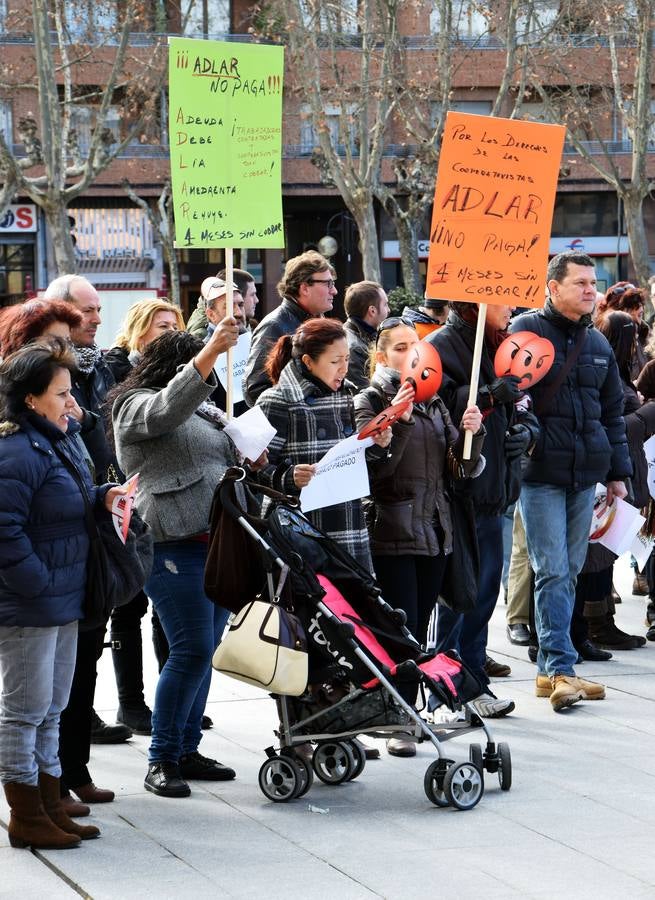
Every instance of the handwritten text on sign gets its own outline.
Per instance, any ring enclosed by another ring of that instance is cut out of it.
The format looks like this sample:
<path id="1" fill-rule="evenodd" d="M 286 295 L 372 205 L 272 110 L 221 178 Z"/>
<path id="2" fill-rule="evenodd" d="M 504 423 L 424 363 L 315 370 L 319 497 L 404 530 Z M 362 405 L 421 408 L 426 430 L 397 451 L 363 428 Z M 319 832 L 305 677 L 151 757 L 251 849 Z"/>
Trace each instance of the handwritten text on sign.
<path id="1" fill-rule="evenodd" d="M 431 229 L 426 296 L 459 301 L 517 306 L 543 307 L 545 300 L 545 277 L 552 217 L 565 130 L 560 126 L 448 112 L 439 162 Z"/>
<path id="2" fill-rule="evenodd" d="M 172 182 L 176 229 L 176 246 L 181 247 L 284 247 L 281 196 L 281 136 L 283 47 L 171 38 L 169 57 L 169 133 Z"/>

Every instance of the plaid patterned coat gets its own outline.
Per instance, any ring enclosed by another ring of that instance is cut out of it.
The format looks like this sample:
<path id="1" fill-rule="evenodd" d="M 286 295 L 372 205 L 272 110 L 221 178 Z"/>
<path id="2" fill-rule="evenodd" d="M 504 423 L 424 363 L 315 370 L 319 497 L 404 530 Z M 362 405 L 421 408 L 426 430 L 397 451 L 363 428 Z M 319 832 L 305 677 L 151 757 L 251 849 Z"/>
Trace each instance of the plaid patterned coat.
<path id="1" fill-rule="evenodd" d="M 336 392 L 308 378 L 300 361 L 292 360 L 283 368 L 278 384 L 262 393 L 256 401 L 277 433 L 268 448 L 269 464 L 260 474 L 262 481 L 274 488 L 289 494 L 299 494 L 293 482 L 293 467 L 298 464 L 315 464 L 336 443 L 355 432 L 354 406 L 347 385 Z M 372 571 L 369 540 L 360 499 L 309 512 L 307 516 L 314 524 L 342 546 L 363 565 Z"/>

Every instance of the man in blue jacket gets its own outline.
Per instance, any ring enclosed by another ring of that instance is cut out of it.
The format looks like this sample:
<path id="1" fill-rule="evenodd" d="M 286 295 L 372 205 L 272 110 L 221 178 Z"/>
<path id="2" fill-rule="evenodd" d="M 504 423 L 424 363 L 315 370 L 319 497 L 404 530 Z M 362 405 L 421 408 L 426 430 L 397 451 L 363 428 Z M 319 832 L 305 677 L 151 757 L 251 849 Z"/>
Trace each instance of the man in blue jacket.
<path id="1" fill-rule="evenodd" d="M 530 392 L 542 430 L 526 467 L 519 503 L 526 533 L 528 551 L 535 578 L 535 615 L 539 644 L 536 696 L 549 697 L 555 712 L 582 700 L 604 699 L 604 686 L 578 678 L 573 669 L 578 657 L 570 638 L 570 625 L 575 597 L 576 580 L 585 560 L 597 482 L 606 484 L 608 504 L 616 497 L 623 498 L 627 492 L 623 480 L 632 474 L 623 416 L 623 392 L 614 355 L 605 337 L 592 326 L 591 316 L 596 298 L 596 280 L 593 260 L 585 254 L 571 251 L 559 254 L 550 261 L 547 272 L 548 299 L 544 309 L 518 316 L 512 323 L 511 332 L 531 331 L 550 340 L 555 348 L 555 362 L 546 376 Z"/>

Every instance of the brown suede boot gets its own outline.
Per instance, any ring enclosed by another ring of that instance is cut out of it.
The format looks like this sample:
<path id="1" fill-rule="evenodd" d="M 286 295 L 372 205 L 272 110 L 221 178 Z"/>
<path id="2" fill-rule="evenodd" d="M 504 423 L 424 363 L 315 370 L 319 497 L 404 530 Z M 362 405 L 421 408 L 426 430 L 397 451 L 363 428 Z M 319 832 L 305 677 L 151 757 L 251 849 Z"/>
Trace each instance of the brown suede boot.
<path id="1" fill-rule="evenodd" d="M 576 688 L 580 688 L 585 693 L 582 699 L 589 700 L 600 700 L 605 698 L 605 689 L 604 685 L 583 679 L 577 676 L 565 676 L 576 683 Z M 536 682 L 535 693 L 537 697 L 551 697 L 554 689 L 552 684 L 552 680 L 546 675 L 537 675 Z"/>
<path id="2" fill-rule="evenodd" d="M 9 783 L 4 785 L 4 792 L 11 811 L 8 829 L 9 840 L 12 847 L 18 848 L 31 847 L 35 849 L 66 849 L 80 845 L 80 837 L 67 833 L 54 824 L 43 808 L 39 787 L 21 783 Z"/>
<path id="3" fill-rule="evenodd" d="M 60 797 L 60 778 L 39 772 L 39 786 L 42 800 L 45 811 L 54 824 L 68 834 L 76 835 L 83 840 L 94 838 L 100 836 L 100 830 L 94 825 L 79 825 L 71 819 L 65 810 Z"/>

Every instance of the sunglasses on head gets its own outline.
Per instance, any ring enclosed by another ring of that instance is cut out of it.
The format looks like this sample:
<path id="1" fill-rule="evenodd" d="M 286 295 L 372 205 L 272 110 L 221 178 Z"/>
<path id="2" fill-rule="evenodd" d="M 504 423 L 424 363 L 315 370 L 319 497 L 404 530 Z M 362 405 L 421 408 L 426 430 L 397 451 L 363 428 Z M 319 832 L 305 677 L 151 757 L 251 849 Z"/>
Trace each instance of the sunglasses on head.
<path id="1" fill-rule="evenodd" d="M 619 297 L 628 291 L 633 290 L 637 290 L 636 286 L 632 284 L 628 283 L 628 284 L 617 287 L 611 289 L 610 293 L 614 296 Z"/>
<path id="2" fill-rule="evenodd" d="M 414 321 L 406 316 L 391 316 L 383 320 L 379 325 L 377 329 L 376 345 L 382 332 L 399 326 L 404 325 L 413 329 L 416 330 Z"/>

